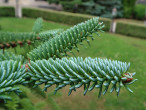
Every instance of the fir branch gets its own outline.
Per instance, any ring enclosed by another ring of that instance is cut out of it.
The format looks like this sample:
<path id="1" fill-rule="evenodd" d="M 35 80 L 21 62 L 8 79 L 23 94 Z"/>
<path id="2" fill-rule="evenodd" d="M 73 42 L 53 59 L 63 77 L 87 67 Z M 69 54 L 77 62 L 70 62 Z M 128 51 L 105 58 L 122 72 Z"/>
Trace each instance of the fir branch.
<path id="1" fill-rule="evenodd" d="M 5 105 L 8 110 L 17 110 L 18 106 L 19 108 L 19 103 L 20 99 L 16 94 L 12 93 L 11 95 L 10 93 L 11 100 L 8 100 L 6 104 Z"/>
<path id="2" fill-rule="evenodd" d="M 53 30 L 49 30 L 38 33 L 40 34 L 38 35 L 42 42 L 43 41 L 47 41 L 52 38 L 56 36 L 57 35 L 58 35 L 62 32 L 64 31 L 61 29 L 55 29 Z"/>
<path id="3" fill-rule="evenodd" d="M 26 76 L 27 77 L 26 69 L 25 71 L 25 66 L 22 67 L 21 64 L 21 62 L 17 61 L 9 60 L 11 61 L 4 61 L 0 62 L 1 67 L 0 70 L 0 95 L 2 95 L 9 92 L 14 92 L 19 93 L 20 91 L 19 92 L 19 87 L 15 87 L 15 85 L 24 84 L 28 83 L 26 82 L 28 81 L 25 81 Z"/>
<path id="4" fill-rule="evenodd" d="M 41 18 L 37 18 L 32 29 L 33 32 L 37 34 L 42 31 L 43 27 L 43 19 Z"/>
<path id="5" fill-rule="evenodd" d="M 11 47 L 14 48 L 18 46 L 19 44 L 21 47 L 26 44 L 29 45 L 31 41 L 37 40 L 36 39 L 36 35 L 34 33 L 30 32 L 21 32 L 17 33 L 13 32 L 0 32 L 0 49 L 6 49 Z"/>
<path id="6" fill-rule="evenodd" d="M 66 85 L 70 85 L 68 96 L 72 93 L 73 89 L 74 91 L 82 86 L 84 86 L 84 95 L 89 91 L 93 90 L 95 88 L 99 88 L 99 97 L 100 97 L 102 93 L 104 95 L 107 91 L 111 83 L 112 87 L 109 92 L 114 92 L 112 91 L 116 90 L 118 96 L 122 86 L 124 86 L 130 90 L 127 85 L 133 80 L 133 82 L 137 81 L 133 79 L 133 74 L 128 72 L 130 65 L 129 63 L 117 61 L 112 61 L 110 60 L 97 58 L 93 59 L 89 57 L 84 60 L 80 57 L 76 58 L 72 58 L 67 59 L 67 58 L 58 59 L 54 60 L 51 58 L 48 60 L 43 60 L 33 61 L 29 64 L 29 68 L 28 73 L 30 76 L 32 81 L 35 81 L 35 87 L 44 83 L 45 85 L 44 89 L 45 91 L 50 87 L 53 85 L 56 85 L 55 93 L 60 89 L 66 86 Z"/>
<path id="7" fill-rule="evenodd" d="M 21 55 L 15 55 L 14 53 L 6 51 L 3 53 L 3 51 L 0 51 L 0 61 L 10 60 L 19 61 L 22 63 L 24 62 L 24 57 Z"/>
<path id="8" fill-rule="evenodd" d="M 61 32 L 63 31 L 60 29 L 56 30 L 58 29 L 55 30 L 51 30 L 40 32 L 38 35 L 34 33 L 30 32 L 16 32 L 18 33 L 12 32 L 0 32 L 0 49 L 7 49 L 11 47 L 14 48 L 18 46 L 18 44 L 21 48 L 22 47 L 25 45 L 31 45 L 33 43 L 37 43 L 34 41 L 37 41 L 42 42 L 47 41 L 51 38 L 52 38 L 57 35 Z"/>
<path id="9" fill-rule="evenodd" d="M 13 42 L 21 41 L 34 40 L 35 38 L 35 34 L 32 32 L 0 32 L 0 43 L 3 44 Z"/>
<path id="10" fill-rule="evenodd" d="M 53 58 L 59 58 L 64 56 L 67 55 L 66 52 L 73 52 L 70 50 L 75 49 L 78 51 L 79 51 L 77 44 L 81 44 L 82 41 L 85 40 L 89 43 L 89 40 L 86 38 L 91 37 L 93 39 L 92 33 L 99 33 L 96 31 L 102 31 L 100 30 L 104 27 L 103 23 L 99 23 L 98 18 L 94 18 L 82 23 L 81 23 L 65 31 L 59 35 L 58 35 L 41 45 L 29 53 L 28 54 L 28 58 L 32 60 L 46 59 Z"/>
<path id="11" fill-rule="evenodd" d="M 31 101 L 31 100 L 28 99 L 28 98 L 24 98 L 20 100 L 20 105 L 21 105 L 23 109 L 21 110 L 41 110 L 37 108 L 36 108 Z"/>
<path id="12" fill-rule="evenodd" d="M 0 49 L 4 49 L 3 50 L 11 47 L 14 48 L 18 46 L 16 45 L 20 45 L 21 47 L 26 44 L 31 45 L 33 43 L 34 43 L 35 40 L 41 40 L 39 39 L 38 39 L 37 35 L 42 29 L 42 24 L 43 20 L 42 18 L 38 18 L 35 22 L 33 29 L 33 32 L 16 32 L 18 33 L 14 32 L 0 32 Z"/>
<path id="13" fill-rule="evenodd" d="M 11 97 L 9 95 L 1 94 L 0 95 L 0 100 L 11 100 Z"/>

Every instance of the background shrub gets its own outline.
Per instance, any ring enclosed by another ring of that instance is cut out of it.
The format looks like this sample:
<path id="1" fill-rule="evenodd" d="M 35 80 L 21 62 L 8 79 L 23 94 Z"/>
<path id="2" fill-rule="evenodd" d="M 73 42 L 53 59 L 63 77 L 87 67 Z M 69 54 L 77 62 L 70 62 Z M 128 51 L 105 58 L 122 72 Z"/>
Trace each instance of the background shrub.
<path id="1" fill-rule="evenodd" d="M 134 18 L 141 20 L 144 20 L 146 11 L 146 5 L 141 4 L 137 4 L 135 7 L 134 12 Z"/>
<path id="2" fill-rule="evenodd" d="M 15 10 L 14 7 L 0 7 L 0 17 L 5 16 L 11 16 L 12 17 L 13 16 L 14 18 L 15 14 Z"/>
<path id="3" fill-rule="evenodd" d="M 28 8 L 23 8 L 23 16 L 35 18 L 40 17 L 40 16 L 46 20 L 48 20 L 52 21 L 66 24 L 71 25 L 75 25 L 79 23 L 84 21 L 93 17 L 94 17 L 96 16 L 92 16 L 80 14 L 76 14 L 65 12 L 63 12 L 51 10 L 36 9 Z M 111 20 L 104 18 L 100 18 L 100 21 L 103 21 L 105 25 L 104 31 L 109 31 L 110 25 Z"/>
<path id="4" fill-rule="evenodd" d="M 145 33 L 146 29 L 146 26 L 141 26 L 132 24 L 128 24 L 119 22 L 117 24 L 116 33 L 117 33 L 130 36 L 142 38 L 146 38 L 146 31 Z"/>
<path id="5" fill-rule="evenodd" d="M 137 0 L 122 0 L 124 13 L 124 17 L 127 18 L 132 18 L 133 14 L 136 1 Z"/>

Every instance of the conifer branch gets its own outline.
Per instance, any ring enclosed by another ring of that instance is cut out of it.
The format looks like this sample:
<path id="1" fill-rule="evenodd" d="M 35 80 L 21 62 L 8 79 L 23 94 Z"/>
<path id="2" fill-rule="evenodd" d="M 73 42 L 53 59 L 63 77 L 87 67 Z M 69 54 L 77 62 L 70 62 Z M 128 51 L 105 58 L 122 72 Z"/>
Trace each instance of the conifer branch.
<path id="1" fill-rule="evenodd" d="M 43 19 L 41 18 L 37 18 L 32 29 L 33 32 L 37 34 L 42 31 L 43 27 Z"/>
<path id="2" fill-rule="evenodd" d="M 47 41 L 52 38 L 56 36 L 57 35 L 58 35 L 64 31 L 61 29 L 55 29 L 53 30 L 49 30 L 41 32 L 40 32 L 38 36 L 41 40 L 41 41 L 45 41 L 43 42 Z"/>
<path id="3" fill-rule="evenodd" d="M 67 52 L 73 52 L 70 50 L 75 49 L 78 51 L 79 51 L 77 44 L 81 44 L 85 39 L 89 44 L 89 40 L 86 38 L 91 37 L 93 39 L 92 33 L 97 33 L 98 35 L 98 31 L 102 31 L 103 26 L 104 27 L 103 23 L 99 23 L 98 18 L 93 18 L 87 21 L 74 26 L 60 34 L 61 35 L 58 35 L 41 45 L 29 53 L 28 54 L 28 58 L 32 60 L 48 59 L 51 58 L 60 58 L 67 55 Z"/>
<path id="4" fill-rule="evenodd" d="M 0 62 L 3 61 L 7 60 L 11 60 L 18 61 L 22 63 L 24 62 L 24 57 L 20 55 L 17 55 L 11 52 L 5 51 L 4 54 L 1 50 L 0 53 Z"/>
<path id="5" fill-rule="evenodd" d="M 74 91 L 82 86 L 84 86 L 84 95 L 89 91 L 93 90 L 95 88 L 99 88 L 99 97 L 100 97 L 102 93 L 104 95 L 107 91 L 109 87 L 109 85 L 112 85 L 112 89 L 111 87 L 110 92 L 116 91 L 118 96 L 120 92 L 121 87 L 124 86 L 131 92 L 131 91 L 128 86 L 128 84 L 135 82 L 136 80 L 137 79 L 133 80 L 133 73 L 129 73 L 128 70 L 130 66 L 130 63 L 123 62 L 117 61 L 112 61 L 107 59 L 103 59 L 97 58 L 93 59 L 89 57 L 84 60 L 80 57 L 76 58 L 72 58 L 67 59 L 67 58 L 58 59 L 54 60 L 51 57 L 49 60 L 45 60 L 31 61 L 29 65 L 29 68 L 28 73 L 33 81 L 35 81 L 35 86 L 33 87 L 37 87 L 38 85 L 45 84 L 44 90 L 46 91 L 47 89 L 53 85 L 56 85 L 55 93 L 60 89 L 66 86 L 66 85 L 70 85 L 68 96 L 72 93 L 73 89 Z"/>
<path id="6" fill-rule="evenodd" d="M 25 80 L 27 76 L 26 69 L 25 71 L 25 66 L 22 67 L 21 64 L 22 66 L 21 62 L 17 61 L 9 60 L 11 61 L 4 61 L 0 62 L 0 67 L 1 65 L 0 72 L 0 99 L 2 99 L 2 97 L 7 99 L 9 97 L 6 97 L 6 93 L 13 92 L 18 93 L 20 92 L 19 87 L 14 87 L 16 86 L 14 85 L 25 84 L 28 82 L 26 81 Z"/>

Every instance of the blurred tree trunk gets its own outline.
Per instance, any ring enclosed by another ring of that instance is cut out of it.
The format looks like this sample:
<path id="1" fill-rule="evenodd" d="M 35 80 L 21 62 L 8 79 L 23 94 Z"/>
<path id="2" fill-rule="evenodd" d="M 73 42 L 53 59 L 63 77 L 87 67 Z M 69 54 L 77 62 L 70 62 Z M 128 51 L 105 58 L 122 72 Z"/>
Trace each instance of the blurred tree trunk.
<path id="1" fill-rule="evenodd" d="M 20 2 L 20 0 L 16 0 L 15 15 L 16 17 L 21 18 L 22 18 L 22 12 Z"/>

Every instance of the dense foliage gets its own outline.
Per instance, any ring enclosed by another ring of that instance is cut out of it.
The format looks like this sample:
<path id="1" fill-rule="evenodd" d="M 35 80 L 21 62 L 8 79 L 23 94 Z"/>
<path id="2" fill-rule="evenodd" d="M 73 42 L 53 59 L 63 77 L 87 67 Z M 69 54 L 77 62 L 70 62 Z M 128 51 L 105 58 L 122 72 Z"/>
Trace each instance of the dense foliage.
<path id="1" fill-rule="evenodd" d="M 56 3 L 56 4 L 60 3 L 63 7 L 64 10 L 66 11 L 75 12 L 82 13 L 86 13 L 94 15 L 97 15 L 103 17 L 112 18 L 112 10 L 113 8 L 117 8 L 118 12 L 116 17 L 123 17 L 122 6 L 121 0 L 69 0 L 71 1 L 65 0 L 48 0 L 49 3 Z"/>
<path id="2" fill-rule="evenodd" d="M 15 16 L 15 9 L 12 7 L 0 7 L 0 16 Z"/>
<path id="3" fill-rule="evenodd" d="M 134 18 L 139 19 L 144 19 L 144 13 L 141 13 L 145 11 L 144 10 L 145 5 L 139 5 L 139 4 L 135 6 L 136 2 L 136 0 L 69 0 L 71 1 L 65 0 L 48 0 L 49 3 L 53 3 L 60 4 L 62 5 L 64 10 L 66 11 L 82 13 L 85 13 L 93 15 L 97 15 L 103 17 L 112 18 L 112 14 L 111 13 L 113 8 L 117 8 L 117 15 L 116 17 Z"/>
<path id="4" fill-rule="evenodd" d="M 128 18 L 132 18 L 134 13 L 135 3 L 136 5 L 136 0 L 122 0 L 124 12 L 124 17 Z"/>
<path id="5" fill-rule="evenodd" d="M 141 20 L 142 20 L 146 19 L 146 5 L 142 4 L 137 4 L 134 9 L 134 18 Z"/>
<path id="6" fill-rule="evenodd" d="M 5 51 L 3 54 L 3 51 L 0 51 L 0 61 L 11 60 L 19 61 L 19 62 L 23 63 L 24 61 L 24 57 L 20 55 L 17 55 L 11 52 Z"/>
<path id="7" fill-rule="evenodd" d="M 0 62 L 1 67 L 0 70 L 0 99 L 5 99 L 3 100 L 10 99 L 12 98 L 10 97 L 9 97 L 8 93 L 11 92 L 16 92 L 17 94 L 21 91 L 19 91 L 19 87 L 15 87 L 15 85 L 24 84 L 25 84 L 28 82 L 26 81 L 25 80 L 27 76 L 26 72 L 24 71 L 26 71 L 24 65 L 22 68 L 21 66 L 21 62 L 12 60 L 8 61 L 4 61 Z"/>

